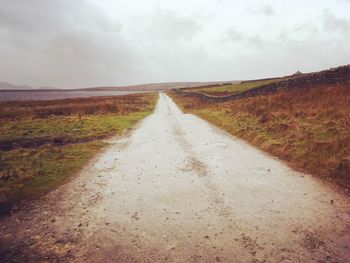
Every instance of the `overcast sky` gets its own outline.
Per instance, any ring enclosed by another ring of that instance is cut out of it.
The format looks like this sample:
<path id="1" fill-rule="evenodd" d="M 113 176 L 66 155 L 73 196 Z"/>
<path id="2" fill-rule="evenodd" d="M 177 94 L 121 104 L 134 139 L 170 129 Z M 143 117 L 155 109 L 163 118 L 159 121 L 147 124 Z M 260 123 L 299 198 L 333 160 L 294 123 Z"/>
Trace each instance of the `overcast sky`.
<path id="1" fill-rule="evenodd" d="M 0 81 L 37 86 L 51 86 L 66 88 L 133 84 L 151 82 L 176 81 L 206 81 L 248 79 L 290 74 L 298 70 L 305 72 L 318 70 L 350 63 L 350 0 L 272 0 L 268 1 L 254 0 L 94 0 L 0 0 Z"/>

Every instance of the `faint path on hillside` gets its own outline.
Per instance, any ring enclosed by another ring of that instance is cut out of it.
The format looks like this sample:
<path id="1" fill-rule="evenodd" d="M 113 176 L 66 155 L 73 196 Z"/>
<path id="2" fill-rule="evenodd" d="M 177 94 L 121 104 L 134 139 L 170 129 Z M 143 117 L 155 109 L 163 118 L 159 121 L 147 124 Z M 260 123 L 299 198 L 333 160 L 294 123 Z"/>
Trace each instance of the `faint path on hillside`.
<path id="1" fill-rule="evenodd" d="M 309 176 L 293 171 L 277 160 L 230 136 L 195 116 L 182 113 L 168 96 L 161 94 L 155 113 L 145 119 L 130 135 L 110 140 L 111 145 L 80 173 L 78 177 L 24 210 L 0 219 L 0 254 L 6 262 L 10 258 L 35 262 L 39 260 L 89 262 L 328 262 L 346 262 L 350 257 L 350 200 Z"/>

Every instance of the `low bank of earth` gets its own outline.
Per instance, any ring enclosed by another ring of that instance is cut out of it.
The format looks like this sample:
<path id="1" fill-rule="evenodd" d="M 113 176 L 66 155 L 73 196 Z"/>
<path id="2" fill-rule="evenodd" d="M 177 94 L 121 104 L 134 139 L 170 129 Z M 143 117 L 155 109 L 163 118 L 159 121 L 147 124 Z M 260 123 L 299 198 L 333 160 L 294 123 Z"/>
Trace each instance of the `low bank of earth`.
<path id="1" fill-rule="evenodd" d="M 37 197 L 55 188 L 67 180 L 78 171 L 107 144 L 103 139 L 120 134 L 132 127 L 140 120 L 152 113 L 155 107 L 158 97 L 155 93 L 137 94 L 113 97 L 73 99 L 35 102 L 5 102 L 1 103 L 2 112 L 0 118 L 0 212 L 7 212 L 13 204 L 21 200 Z"/>

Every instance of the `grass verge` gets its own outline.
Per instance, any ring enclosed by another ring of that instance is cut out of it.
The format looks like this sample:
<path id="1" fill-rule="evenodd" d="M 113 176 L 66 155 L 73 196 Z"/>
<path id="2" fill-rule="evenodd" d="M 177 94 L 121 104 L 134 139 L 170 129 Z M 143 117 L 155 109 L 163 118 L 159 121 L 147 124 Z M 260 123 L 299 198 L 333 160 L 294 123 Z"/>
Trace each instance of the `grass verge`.
<path id="1" fill-rule="evenodd" d="M 69 179 L 71 175 L 77 172 L 106 145 L 102 139 L 113 135 L 117 135 L 134 126 L 137 122 L 153 112 L 157 100 L 158 94 L 138 94 L 104 98 L 88 99 L 68 99 L 70 110 L 64 100 L 52 101 L 51 105 L 47 102 L 21 102 L 17 107 L 15 103 L 3 103 L 7 116 L 3 115 L 0 119 L 0 147 L 3 146 L 0 152 L 0 212 L 6 212 L 12 204 L 18 201 L 39 196 L 48 192 Z M 47 115 L 33 109 L 33 103 L 37 107 L 45 107 Z M 104 101 L 108 102 L 108 106 L 104 106 Z M 111 107 L 114 103 L 118 107 Z"/>
<path id="2" fill-rule="evenodd" d="M 350 90 L 348 86 L 340 85 L 308 88 L 302 90 L 282 91 L 272 94 L 219 103 L 209 103 L 199 98 L 184 97 L 175 93 L 169 94 L 183 110 L 197 115 L 258 147 L 267 152 L 280 158 L 296 169 L 310 173 L 332 182 L 346 189 L 350 189 Z"/>
<path id="3" fill-rule="evenodd" d="M 236 84 L 225 85 L 208 87 L 202 88 L 194 88 L 188 89 L 186 90 L 192 92 L 203 93 L 208 95 L 219 96 L 225 96 L 238 93 L 251 89 L 264 85 L 270 84 L 273 83 L 277 83 L 283 80 L 285 80 L 285 78 L 280 78 L 278 79 L 269 79 L 265 80 L 249 81 Z"/>

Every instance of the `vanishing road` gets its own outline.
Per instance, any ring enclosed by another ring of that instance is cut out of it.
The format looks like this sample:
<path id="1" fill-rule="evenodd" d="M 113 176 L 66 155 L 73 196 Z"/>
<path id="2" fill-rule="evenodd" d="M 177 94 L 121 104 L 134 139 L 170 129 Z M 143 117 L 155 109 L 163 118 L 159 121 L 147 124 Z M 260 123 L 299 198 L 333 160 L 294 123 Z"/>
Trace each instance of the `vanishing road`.
<path id="1" fill-rule="evenodd" d="M 183 114 L 170 98 L 162 93 L 155 112 L 140 123 L 134 130 L 123 136 L 109 141 L 110 146 L 86 167 L 75 179 L 22 210 L 0 219 L 0 253 L 3 263 L 15 258 L 19 261 L 36 262 L 41 261 L 58 262 L 350 262 L 350 199 L 316 180 L 312 176 L 293 171 L 280 161 L 223 132 L 197 117 L 189 114 Z"/>

